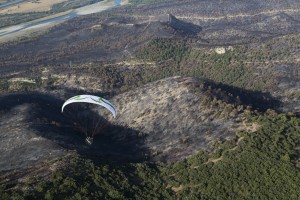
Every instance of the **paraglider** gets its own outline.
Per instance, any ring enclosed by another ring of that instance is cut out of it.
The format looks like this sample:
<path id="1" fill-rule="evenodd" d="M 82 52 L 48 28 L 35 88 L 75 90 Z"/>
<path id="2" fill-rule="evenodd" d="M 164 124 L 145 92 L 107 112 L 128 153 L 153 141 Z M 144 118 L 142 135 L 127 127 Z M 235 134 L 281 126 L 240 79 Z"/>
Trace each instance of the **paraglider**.
<path id="1" fill-rule="evenodd" d="M 97 112 L 95 113 L 88 109 L 84 109 L 80 114 L 81 115 L 77 115 L 76 116 L 76 111 L 72 111 L 75 112 L 70 114 L 74 119 L 74 116 L 77 120 L 78 121 L 74 124 L 81 124 L 85 121 L 85 128 L 83 132 L 85 133 L 86 137 L 86 142 L 91 145 L 93 143 L 93 139 L 94 135 L 98 133 L 100 129 L 106 126 L 108 122 L 104 122 Z M 107 109 L 113 116 L 115 118 L 117 114 L 116 110 L 113 104 L 107 100 L 103 98 L 97 96 L 91 95 L 79 95 L 71 98 L 65 101 L 62 107 L 61 112 L 63 113 L 66 106 L 70 104 L 77 103 L 87 103 L 87 108 L 89 104 L 92 104 L 101 106 Z M 88 130 L 91 129 L 90 131 Z"/>

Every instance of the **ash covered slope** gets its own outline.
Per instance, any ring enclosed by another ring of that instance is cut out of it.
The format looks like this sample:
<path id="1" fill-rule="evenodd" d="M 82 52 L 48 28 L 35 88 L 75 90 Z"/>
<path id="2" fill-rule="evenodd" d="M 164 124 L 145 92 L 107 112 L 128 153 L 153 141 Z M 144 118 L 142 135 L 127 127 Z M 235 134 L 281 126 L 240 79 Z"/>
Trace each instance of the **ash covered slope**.
<path id="1" fill-rule="evenodd" d="M 224 102 L 236 104 L 239 103 L 234 97 L 230 97 L 226 92 L 220 89 L 214 88 L 206 81 L 193 78 L 172 77 L 148 84 L 140 88 L 117 96 L 112 99 L 118 110 L 119 114 L 116 123 L 120 125 L 129 127 L 138 131 L 140 135 L 145 136 L 145 145 L 149 148 L 154 160 L 163 160 L 172 161 L 181 159 L 194 153 L 201 149 L 210 151 L 210 147 L 215 140 L 224 140 L 231 136 L 235 136 L 234 131 L 243 127 L 242 123 L 244 114 L 241 107 L 238 109 L 232 105 Z"/>
<path id="2" fill-rule="evenodd" d="M 267 0 L 263 1 L 254 0 L 250 1 L 244 1 L 228 0 L 224 1 L 214 0 L 209 1 L 189 0 L 185 0 L 181 1 L 168 1 L 157 4 L 147 5 L 141 6 L 134 10 L 135 15 L 154 17 L 153 16 L 170 13 L 180 20 L 193 23 L 195 25 L 199 25 L 202 27 L 202 31 L 198 36 L 205 41 L 208 41 L 210 45 L 236 44 L 254 42 L 257 40 L 271 38 L 275 36 L 299 32 L 299 21 L 300 17 L 299 12 L 299 2 L 294 0 L 280 1 Z"/>
<path id="3" fill-rule="evenodd" d="M 134 130 L 118 126 L 111 126 L 112 131 L 96 137 L 92 146 L 85 144 L 85 137 L 83 133 L 78 131 L 78 128 L 70 118 L 70 115 L 78 115 L 79 110 L 61 113 L 61 107 L 65 98 L 58 95 L 52 95 L 41 93 L 20 93 L 16 94 L 10 94 L 0 97 L 0 174 L 6 172 L 10 173 L 13 169 L 22 171 L 42 163 L 49 166 L 49 162 L 73 152 L 76 152 L 81 155 L 102 158 L 107 162 L 111 161 L 118 162 L 132 162 L 143 161 L 143 154 L 146 154 L 140 146 L 141 142 Z M 92 111 L 84 110 L 92 115 Z M 0 184 L 3 178 L 0 175 Z M 81 118 L 80 120 L 87 120 L 87 118 Z M 122 137 L 121 141 L 116 138 Z M 119 134 L 120 133 L 124 134 L 124 136 Z"/>
<path id="4" fill-rule="evenodd" d="M 154 38 L 161 37 L 173 38 L 177 32 L 185 32 L 178 24 L 182 26 L 183 22 L 179 22 L 170 24 L 165 19 L 167 15 L 162 16 L 163 20 L 156 20 L 150 23 L 149 20 L 137 19 L 124 13 L 124 16 L 108 17 L 110 18 L 100 17 L 94 17 L 76 18 L 54 28 L 48 33 L 32 41 L 22 43 L 10 46 L 8 43 L 3 45 L 3 48 L 0 47 L 0 70 L 9 71 L 6 67 L 13 67 L 15 70 L 24 68 L 27 69 L 34 66 L 59 65 L 65 64 L 71 61 L 75 63 L 86 63 L 111 60 L 119 60 L 132 55 L 132 51 L 136 48 Z"/>
<path id="5" fill-rule="evenodd" d="M 84 136 L 77 132 L 60 112 L 60 107 L 63 102 L 59 96 L 39 93 L 16 94 L 3 96 L 0 99 L 1 104 L 0 109 L 1 114 L 0 133 L 1 140 L 0 151 L 0 171 L 12 170 L 19 168 L 27 168 L 46 161 L 66 155 L 71 150 L 76 150 L 79 154 L 97 157 L 107 161 L 135 162 L 148 160 L 172 161 L 179 160 L 191 155 L 201 149 L 209 151 L 213 142 L 217 140 L 224 140 L 235 135 L 235 131 L 247 128 L 243 123 L 245 106 L 237 99 L 211 82 L 204 80 L 192 78 L 173 77 L 151 83 L 131 91 L 115 96 L 112 100 L 118 111 L 118 117 L 111 126 L 100 135 L 94 138 L 94 145 L 90 147 L 84 143 Z"/>
<path id="6" fill-rule="evenodd" d="M 300 28 L 299 19 L 299 3 L 293 0 L 275 3 L 270 0 L 262 2 L 257 0 L 253 1 L 243 1 L 237 2 L 233 0 L 220 2 L 216 0 L 210 1 L 187 0 L 183 1 L 171 1 L 148 5 L 120 7 L 103 13 L 76 18 L 66 22 L 51 29 L 49 33 L 26 42 L 18 42 L 18 45 L 8 44 L 0 45 L 0 70 L 7 71 L 12 68 L 17 69 L 26 68 L 34 66 L 60 65 L 67 64 L 71 61 L 74 63 L 86 63 L 110 60 L 118 60 L 133 57 L 134 50 L 155 38 L 192 38 L 196 40 L 195 44 L 209 46 L 231 45 L 245 43 L 250 43 L 278 36 L 299 32 Z"/>
<path id="7" fill-rule="evenodd" d="M 26 94 L 20 95 L 15 95 L 8 95 L 0 97 L 0 156 L 0 172 L 13 169 L 23 169 L 40 162 L 50 160 L 64 154 L 62 149 L 57 142 L 53 142 L 47 138 L 52 137 L 52 139 L 58 141 L 60 140 L 59 135 L 57 135 L 51 127 L 51 123 L 56 123 L 61 117 L 58 112 L 54 112 L 60 103 L 57 99 L 47 95 Z"/>

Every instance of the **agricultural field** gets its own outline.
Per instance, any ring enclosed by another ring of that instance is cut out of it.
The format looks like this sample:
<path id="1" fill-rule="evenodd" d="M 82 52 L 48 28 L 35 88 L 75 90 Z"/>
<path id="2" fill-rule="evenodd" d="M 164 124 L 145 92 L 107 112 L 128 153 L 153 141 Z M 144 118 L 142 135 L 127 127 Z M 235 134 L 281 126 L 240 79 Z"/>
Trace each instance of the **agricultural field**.
<path id="1" fill-rule="evenodd" d="M 50 11 L 52 6 L 55 4 L 67 1 L 68 0 L 40 0 L 36 1 L 27 1 L 23 2 L 11 7 L 4 9 L 0 10 L 0 14 L 7 14 L 22 13 L 35 12 L 39 12 Z"/>

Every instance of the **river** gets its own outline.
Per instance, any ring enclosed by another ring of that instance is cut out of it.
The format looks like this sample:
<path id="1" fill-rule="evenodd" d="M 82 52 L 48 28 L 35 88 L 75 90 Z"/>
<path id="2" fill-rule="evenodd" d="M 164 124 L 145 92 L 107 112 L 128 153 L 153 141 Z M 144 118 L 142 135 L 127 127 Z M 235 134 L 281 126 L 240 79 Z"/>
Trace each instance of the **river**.
<path id="1" fill-rule="evenodd" d="M 0 38 L 4 38 L 6 36 L 13 36 L 14 34 L 34 28 L 37 28 L 46 27 L 51 24 L 55 23 L 59 23 L 73 18 L 78 16 L 101 12 L 109 9 L 127 4 L 127 1 L 121 0 L 107 0 L 109 1 L 104 1 L 85 6 L 76 9 L 71 12 L 64 15 L 52 17 L 47 17 L 47 19 L 36 22 L 29 22 L 18 25 L 13 26 L 1 29 L 0 30 Z"/>

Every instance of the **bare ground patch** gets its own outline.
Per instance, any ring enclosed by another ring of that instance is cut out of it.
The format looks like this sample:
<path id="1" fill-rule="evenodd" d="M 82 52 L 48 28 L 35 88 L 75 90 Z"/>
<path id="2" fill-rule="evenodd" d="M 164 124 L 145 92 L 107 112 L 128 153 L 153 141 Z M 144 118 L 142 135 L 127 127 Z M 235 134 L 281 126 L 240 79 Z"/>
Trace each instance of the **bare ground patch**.
<path id="1" fill-rule="evenodd" d="M 185 188 L 183 187 L 185 186 L 181 185 L 178 187 L 174 187 L 173 185 L 172 190 L 176 193 L 177 193 L 183 190 Z"/>

